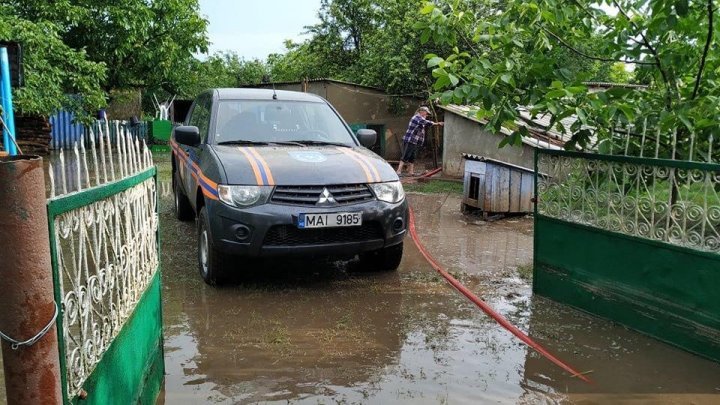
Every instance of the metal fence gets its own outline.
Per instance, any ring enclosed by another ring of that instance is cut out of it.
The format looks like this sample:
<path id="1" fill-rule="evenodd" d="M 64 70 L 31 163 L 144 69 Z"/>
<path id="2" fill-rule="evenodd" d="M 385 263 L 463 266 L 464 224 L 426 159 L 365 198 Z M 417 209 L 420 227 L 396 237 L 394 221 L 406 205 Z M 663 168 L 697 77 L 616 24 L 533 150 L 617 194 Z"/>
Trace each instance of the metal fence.
<path id="1" fill-rule="evenodd" d="M 720 158 L 720 141 L 712 132 L 684 127 L 663 131 L 651 116 L 635 123 L 617 123 L 594 146 L 593 153 L 539 150 L 537 158 L 537 171 L 545 174 L 537 185 L 537 211 L 540 215 L 632 236 L 650 239 L 709 252 L 720 253 Z"/>
<path id="2" fill-rule="evenodd" d="M 139 395 L 136 391 L 144 386 L 151 361 L 145 357 L 161 355 L 161 340 L 158 241 L 157 237 L 158 223 L 155 169 L 148 147 L 128 132 L 119 130 L 113 140 L 108 132 L 98 132 L 98 136 L 90 138 L 91 147 L 86 149 L 82 138 L 75 144 L 71 159 L 66 160 L 64 152 L 60 151 L 59 164 L 50 165 L 50 196 L 48 210 L 56 301 L 61 305 L 61 315 L 58 320 L 61 365 L 63 372 L 63 392 L 66 403 L 75 403 L 76 399 L 97 392 L 104 393 L 120 402 L 135 402 Z M 109 398 L 92 397 L 87 403 L 101 403 Z M 138 353 L 144 354 L 136 361 L 131 361 Z M 125 383 L 112 382 L 120 376 Z"/>
<path id="3" fill-rule="evenodd" d="M 99 141 L 101 134 L 109 133 L 110 141 L 115 143 L 117 134 L 128 132 L 135 138 L 147 141 L 149 140 L 149 127 L 147 123 L 143 121 L 135 123 L 129 121 L 119 120 L 98 120 L 89 125 L 86 125 L 75 121 L 75 116 L 71 112 L 65 111 L 61 111 L 51 116 L 49 120 L 51 125 L 51 149 L 56 150 L 67 149 L 71 149 L 83 139 L 89 146 L 90 136 L 95 137 L 95 141 Z"/>
<path id="4" fill-rule="evenodd" d="M 623 234 L 714 253 L 720 253 L 720 165 L 707 163 L 579 153 L 562 151 L 539 151 L 538 171 L 548 176 L 538 176 L 537 197 L 537 213 L 543 216 Z"/>
<path id="5" fill-rule="evenodd" d="M 715 163 L 720 162 L 720 138 L 710 130 L 684 127 L 668 129 L 663 129 L 656 119 L 650 117 L 634 123 L 618 122 L 599 139 L 595 139 L 593 153 L 597 153 L 644 158 L 652 158 L 694 162 Z"/>
<path id="6" fill-rule="evenodd" d="M 631 126 L 613 128 L 597 145 L 595 153 L 536 150 L 536 195 L 533 292 L 623 324 L 654 337 L 720 362 L 720 291 L 716 287 L 720 281 L 720 162 L 717 139 L 710 133 L 685 128 L 664 132 L 644 124 L 635 128 Z"/>

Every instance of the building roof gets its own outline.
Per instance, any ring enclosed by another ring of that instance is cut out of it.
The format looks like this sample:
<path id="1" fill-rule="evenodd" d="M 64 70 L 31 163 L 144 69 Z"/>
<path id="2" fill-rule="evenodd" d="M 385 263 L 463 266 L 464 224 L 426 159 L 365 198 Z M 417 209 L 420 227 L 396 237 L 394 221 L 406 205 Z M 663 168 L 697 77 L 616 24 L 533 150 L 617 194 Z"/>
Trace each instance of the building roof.
<path id="1" fill-rule="evenodd" d="M 525 107 L 517 107 L 521 118 L 515 121 L 516 125 L 527 127 L 530 137 L 523 137 L 522 142 L 530 146 L 547 149 L 563 149 L 564 145 L 570 140 L 573 134 L 570 128 L 578 119 L 574 115 L 560 120 L 562 127 L 556 124 L 550 127 L 551 115 L 547 114 L 540 115 L 533 118 L 529 110 Z M 440 107 L 445 110 L 456 114 L 473 121 L 486 125 L 489 121 L 476 118 L 474 113 L 477 109 L 472 106 L 462 105 L 447 105 Z M 507 136 L 511 135 L 513 131 L 507 128 L 503 127 L 500 132 Z M 584 126 L 583 128 L 591 129 L 593 128 Z M 591 144 L 595 144 L 594 140 L 591 140 Z"/>
<path id="2" fill-rule="evenodd" d="M 483 119 L 478 119 L 474 113 L 475 109 L 473 107 L 465 105 L 451 105 L 440 106 L 442 109 L 456 114 L 465 118 L 483 125 L 487 125 L 488 121 Z M 523 137 L 522 142 L 530 146 L 548 149 L 562 149 L 562 145 L 559 145 L 555 142 L 550 141 L 550 139 L 541 139 L 541 137 L 532 135 L 532 137 Z M 509 137 L 513 131 L 504 127 L 502 127 L 500 132 Z"/>

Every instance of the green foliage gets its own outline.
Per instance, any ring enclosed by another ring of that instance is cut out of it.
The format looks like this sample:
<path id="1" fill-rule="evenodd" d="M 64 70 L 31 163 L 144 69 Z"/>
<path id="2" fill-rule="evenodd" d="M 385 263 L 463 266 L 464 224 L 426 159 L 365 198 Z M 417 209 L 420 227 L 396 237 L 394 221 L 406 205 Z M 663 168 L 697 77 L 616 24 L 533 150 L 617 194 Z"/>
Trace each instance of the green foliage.
<path id="1" fill-rule="evenodd" d="M 238 87 L 243 85 L 260 83 L 269 73 L 267 65 L 262 61 L 256 59 L 252 60 L 246 60 L 232 52 L 222 52 L 212 55 L 203 61 L 192 59 L 188 61 L 187 66 L 182 70 L 185 75 L 184 81 L 178 85 L 176 94 L 181 97 L 193 98 L 206 89 L 220 87 Z"/>
<path id="2" fill-rule="evenodd" d="M 628 71 L 625 63 L 621 62 L 615 62 L 611 67 L 609 75 L 610 81 L 614 83 L 631 83 L 635 80 L 634 72 Z"/>
<path id="3" fill-rule="evenodd" d="M 413 25 L 420 15 L 417 1 L 411 0 L 323 0 L 318 15 L 320 23 L 306 28 L 312 37 L 301 44 L 286 42 L 286 53 L 270 55 L 268 63 L 274 81 L 295 81 L 307 78 L 333 78 L 386 89 L 391 93 L 425 95 L 432 78 L 424 66 L 423 55 L 430 52 L 440 53 L 432 44 L 421 43 L 418 33 L 413 29 Z"/>
<path id="4" fill-rule="evenodd" d="M 696 131 L 702 139 L 720 127 L 720 111 L 717 107 L 720 94 L 720 54 L 711 51 L 718 36 L 718 24 L 710 25 L 710 15 L 716 12 L 713 1 L 623 0 L 613 1 L 565 0 L 548 0 L 499 2 L 494 0 L 440 0 L 436 3 L 425 2 L 421 11 L 425 18 L 416 24 L 422 38 L 453 50 L 440 54 L 430 54 L 425 57 L 434 77 L 434 87 L 444 103 L 476 104 L 478 117 L 488 117 L 490 127 L 498 131 L 503 122 L 514 121 L 518 116 L 517 105 L 530 106 L 534 114 L 552 113 L 554 123 L 573 114 L 580 118 L 571 129 L 575 135 L 567 148 L 589 146 L 590 134 L 582 125 L 596 128 L 601 139 L 608 139 L 610 127 L 619 122 L 643 127 L 645 120 L 661 131 L 661 146 L 671 149 L 673 131 L 678 130 L 676 158 L 686 153 L 690 130 Z M 591 94 L 582 82 L 588 78 L 574 69 L 571 59 L 559 65 L 551 54 L 558 49 L 571 53 L 575 60 L 630 63 L 635 65 L 638 80 L 650 86 L 645 90 L 617 88 Z"/>
<path id="5" fill-rule="evenodd" d="M 48 22 L 33 22 L 13 15 L 8 7 L 0 6 L 0 39 L 20 42 L 23 48 L 24 58 L 25 86 L 15 91 L 14 102 L 16 110 L 23 114 L 29 115 L 34 114 L 48 116 L 61 107 L 65 107 L 80 114 L 85 111 L 92 111 L 105 105 L 105 94 L 100 87 L 106 77 L 106 64 L 90 61 L 85 51 L 73 49 L 65 44 L 60 37 L 58 25 Z M 76 97 L 71 97 L 67 95 L 75 93 Z"/>
<path id="6" fill-rule="evenodd" d="M 193 52 L 206 52 L 208 44 L 206 33 L 207 21 L 199 15 L 198 0 L 125 0 L 110 2 L 103 0 L 81 0 L 50 2 L 43 0 L 6 0 L 12 7 L 17 16 L 35 21 L 46 21 L 55 23 L 59 28 L 64 43 L 74 49 L 85 49 L 90 60 L 106 63 L 108 71 L 108 76 L 104 86 L 106 90 L 114 88 L 164 88 L 172 93 L 174 84 L 179 80 L 175 69 L 178 63 L 193 58 Z"/>
<path id="7" fill-rule="evenodd" d="M 102 0 L 66 0 L 49 2 L 45 0 L 4 0 L 3 12 L 9 25 L 24 21 L 39 28 L 28 38 L 11 33 L 21 41 L 27 54 L 36 56 L 25 66 L 28 76 L 39 75 L 41 79 L 35 82 L 38 87 L 19 90 L 20 107 L 30 112 L 47 114 L 68 100 L 60 92 L 82 94 L 82 105 L 75 107 L 91 111 L 103 103 L 98 101 L 104 90 L 142 88 L 149 94 L 156 92 L 179 93 L 182 88 L 187 87 L 187 71 L 195 65 L 194 53 L 207 52 L 206 20 L 200 16 L 198 0 L 121 0 L 113 2 Z M 47 87 L 60 87 L 58 92 L 42 93 Z M 43 32 L 50 37 L 50 43 L 42 43 Z M 48 73 L 48 69 L 56 69 L 60 74 Z M 72 76 L 73 80 L 63 80 L 60 76 Z M 28 92 L 29 96 L 22 98 L 22 92 Z"/>

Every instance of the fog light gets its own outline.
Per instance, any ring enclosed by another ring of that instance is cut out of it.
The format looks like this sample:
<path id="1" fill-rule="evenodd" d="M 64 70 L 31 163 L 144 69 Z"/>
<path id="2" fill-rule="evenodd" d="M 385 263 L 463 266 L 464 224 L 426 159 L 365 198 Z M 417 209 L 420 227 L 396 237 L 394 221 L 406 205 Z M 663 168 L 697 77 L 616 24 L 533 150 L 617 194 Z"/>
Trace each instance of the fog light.
<path id="1" fill-rule="evenodd" d="M 398 218 L 394 220 L 393 225 L 393 230 L 397 232 L 398 232 L 404 229 L 404 221 L 402 218 Z"/>
<path id="2" fill-rule="evenodd" d="M 236 225 L 235 227 L 234 225 L 234 230 L 236 238 L 241 241 L 247 240 L 250 236 L 251 232 L 249 228 L 247 226 L 243 225 Z"/>

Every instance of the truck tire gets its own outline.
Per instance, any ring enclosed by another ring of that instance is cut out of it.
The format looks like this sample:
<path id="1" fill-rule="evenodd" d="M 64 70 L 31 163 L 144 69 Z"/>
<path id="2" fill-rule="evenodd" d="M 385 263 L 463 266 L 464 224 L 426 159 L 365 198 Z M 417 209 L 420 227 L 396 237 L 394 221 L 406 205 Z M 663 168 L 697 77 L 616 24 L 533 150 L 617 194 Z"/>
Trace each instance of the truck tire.
<path id="1" fill-rule="evenodd" d="M 209 220 L 206 207 L 203 206 L 200 210 L 198 217 L 198 262 L 200 275 L 207 284 L 212 285 L 218 285 L 222 284 L 223 278 L 224 255 L 215 248 L 210 228 Z"/>
<path id="2" fill-rule="evenodd" d="M 399 244 L 388 247 L 365 253 L 359 254 L 359 270 L 365 272 L 380 272 L 395 271 L 400 265 L 403 253 L 403 242 L 399 243 Z"/>

